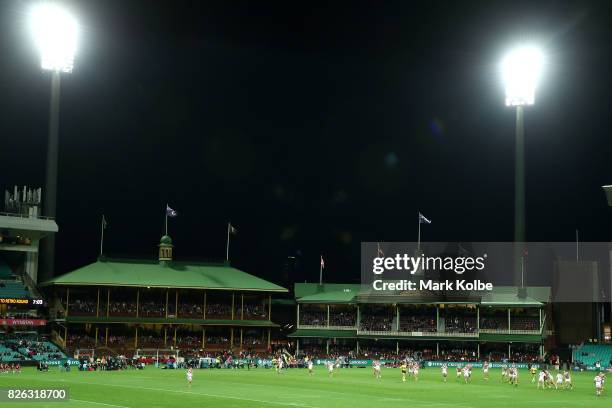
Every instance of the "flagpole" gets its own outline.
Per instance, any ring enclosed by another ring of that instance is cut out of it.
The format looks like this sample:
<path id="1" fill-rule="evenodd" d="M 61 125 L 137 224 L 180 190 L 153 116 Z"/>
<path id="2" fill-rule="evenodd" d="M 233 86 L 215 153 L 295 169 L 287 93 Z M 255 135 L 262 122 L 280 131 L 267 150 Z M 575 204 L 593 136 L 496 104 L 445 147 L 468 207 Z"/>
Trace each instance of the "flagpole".
<path id="1" fill-rule="evenodd" d="M 321 260 L 322 260 L 322 255 L 319 257 L 321 258 L 320 261 L 321 261 L 320 263 L 320 277 L 319 284 L 322 285 L 322 278 L 323 262 Z"/>
<path id="2" fill-rule="evenodd" d="M 417 255 L 420 255 L 420 249 L 421 231 L 421 215 L 419 211 L 418 218 L 418 231 L 417 250 Z"/>
<path id="3" fill-rule="evenodd" d="M 228 222 L 227 228 L 227 232 L 226 249 L 226 260 L 229 261 L 229 248 L 230 232 L 230 228 L 231 222 Z"/>
<path id="4" fill-rule="evenodd" d="M 577 228 L 575 232 L 576 234 L 576 261 L 580 260 L 579 259 L 579 232 Z"/>
<path id="5" fill-rule="evenodd" d="M 168 234 L 168 203 L 165 212 L 165 235 L 169 235 Z"/>
<path id="6" fill-rule="evenodd" d="M 102 256 L 103 252 L 104 231 L 104 215 L 103 213 L 101 220 L 101 231 L 100 250 L 100 256 Z"/>

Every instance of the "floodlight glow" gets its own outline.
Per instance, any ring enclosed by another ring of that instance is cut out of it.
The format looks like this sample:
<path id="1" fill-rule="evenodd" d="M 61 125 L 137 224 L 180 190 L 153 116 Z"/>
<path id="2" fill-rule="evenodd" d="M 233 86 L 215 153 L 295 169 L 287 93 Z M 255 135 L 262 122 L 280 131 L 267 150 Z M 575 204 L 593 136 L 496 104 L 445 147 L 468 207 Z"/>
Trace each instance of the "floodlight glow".
<path id="1" fill-rule="evenodd" d="M 42 69 L 63 72 L 72 72 L 74 63 L 74 57 L 77 46 L 77 39 L 78 29 L 76 20 L 66 11 L 57 5 L 46 3 L 42 3 L 32 10 L 30 25 L 36 44 L 40 52 Z"/>
<path id="2" fill-rule="evenodd" d="M 506 106 L 533 105 L 535 100 L 535 91 L 539 81 L 542 72 L 544 59 L 540 50 L 534 47 L 520 47 L 510 52 L 504 59 L 502 63 L 502 74 L 505 86 L 506 96 Z"/>

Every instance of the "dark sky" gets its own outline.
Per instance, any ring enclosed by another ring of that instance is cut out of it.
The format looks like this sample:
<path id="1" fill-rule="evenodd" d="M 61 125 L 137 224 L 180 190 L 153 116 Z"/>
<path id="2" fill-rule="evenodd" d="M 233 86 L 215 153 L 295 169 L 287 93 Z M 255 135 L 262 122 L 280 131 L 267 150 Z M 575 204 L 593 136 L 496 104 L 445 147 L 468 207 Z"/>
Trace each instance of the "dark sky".
<path id="1" fill-rule="evenodd" d="M 95 260 L 98 251 L 100 215 L 105 213 L 109 222 L 105 246 L 107 254 L 154 257 L 167 202 L 180 213 L 170 224 L 176 258 L 223 259 L 228 219 L 240 230 L 232 243 L 232 263 L 243 269 L 276 281 L 318 279 L 319 253 L 325 254 L 327 281 L 359 280 L 359 253 L 361 241 L 416 241 L 418 210 L 434 221 L 423 229 L 424 241 L 512 241 L 513 231 L 514 111 L 505 107 L 498 66 L 504 52 L 518 42 L 536 42 L 546 51 L 546 73 L 534 106 L 526 109 L 527 240 L 536 241 L 572 241 L 577 227 L 584 241 L 608 241 L 612 236 L 612 216 L 599 186 L 612 183 L 611 107 L 612 95 L 612 2 L 513 1 L 341 2 L 164 2 L 160 1 L 66 1 L 83 27 L 74 72 L 63 77 L 61 101 L 57 271 L 62 273 Z M 38 58 L 27 30 L 28 9 L 32 2 L 7 0 L 0 3 L 0 187 L 43 184 L 48 119 L 49 73 L 40 72 Z M 285 278 L 287 256 L 298 257 L 297 271 Z"/>

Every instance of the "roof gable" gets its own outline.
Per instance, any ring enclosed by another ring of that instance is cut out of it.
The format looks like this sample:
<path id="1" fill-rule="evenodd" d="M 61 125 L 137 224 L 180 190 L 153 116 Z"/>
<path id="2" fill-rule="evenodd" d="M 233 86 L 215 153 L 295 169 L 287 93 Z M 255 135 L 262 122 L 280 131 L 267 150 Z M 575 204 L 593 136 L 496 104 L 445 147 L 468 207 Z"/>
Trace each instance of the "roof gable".
<path id="1" fill-rule="evenodd" d="M 265 280 L 232 267 L 228 264 L 204 264 L 181 262 L 174 262 L 164 265 L 156 261 L 136 260 L 98 260 L 98 261 L 62 275 L 43 283 L 42 285 L 77 285 L 151 287 L 215 289 L 222 290 L 247 290 L 256 291 L 287 292 L 286 289 Z"/>

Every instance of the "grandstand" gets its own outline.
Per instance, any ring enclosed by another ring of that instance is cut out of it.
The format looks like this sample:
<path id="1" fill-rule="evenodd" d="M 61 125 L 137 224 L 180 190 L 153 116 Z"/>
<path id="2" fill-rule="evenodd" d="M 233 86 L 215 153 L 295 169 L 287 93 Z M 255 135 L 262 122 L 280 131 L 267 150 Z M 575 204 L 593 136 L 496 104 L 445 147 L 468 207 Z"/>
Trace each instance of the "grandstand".
<path id="1" fill-rule="evenodd" d="M 49 302 L 54 340 L 75 354 L 80 350 L 98 350 L 106 354 L 133 355 L 144 349 L 180 350 L 183 355 L 201 355 L 212 350 L 267 350 L 270 346 L 272 330 L 278 327 L 272 320 L 272 294 L 287 292 L 284 288 L 234 268 L 228 262 L 214 263 L 181 262 L 172 260 L 172 239 L 164 235 L 160 240 L 158 261 L 102 258 L 93 263 L 43 283 L 40 287 L 46 292 Z"/>
<path id="2" fill-rule="evenodd" d="M 298 352 L 314 355 L 345 353 L 362 358 L 374 353 L 397 355 L 416 350 L 432 359 L 447 359 L 456 358 L 470 360 L 485 358 L 493 360 L 533 360 L 543 357 L 548 324 L 550 289 L 546 287 L 526 287 L 525 296 L 519 296 L 517 289 L 513 287 L 496 287 L 493 292 L 481 297 L 471 296 L 463 300 L 450 300 L 437 301 L 430 297 L 418 294 L 390 296 L 364 292 L 359 284 L 316 284 L 298 283 L 294 286 L 297 305 L 297 330 L 289 336 L 295 339 Z"/>
<path id="3" fill-rule="evenodd" d="M 573 361 L 579 364 L 582 364 L 587 367 L 595 367 L 599 363 L 601 367 L 612 367 L 612 344 L 583 344 L 573 350 L 572 357 Z"/>
<path id="4" fill-rule="evenodd" d="M 26 362 L 31 361 L 36 362 L 62 359 L 67 357 L 62 350 L 56 345 L 44 337 L 35 332 L 17 332 L 9 334 L 5 333 L 0 334 L 0 353 L 3 362 Z"/>

